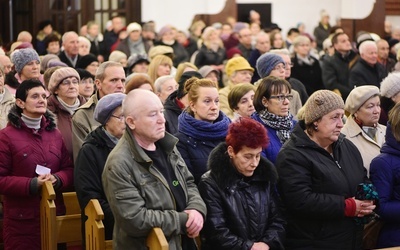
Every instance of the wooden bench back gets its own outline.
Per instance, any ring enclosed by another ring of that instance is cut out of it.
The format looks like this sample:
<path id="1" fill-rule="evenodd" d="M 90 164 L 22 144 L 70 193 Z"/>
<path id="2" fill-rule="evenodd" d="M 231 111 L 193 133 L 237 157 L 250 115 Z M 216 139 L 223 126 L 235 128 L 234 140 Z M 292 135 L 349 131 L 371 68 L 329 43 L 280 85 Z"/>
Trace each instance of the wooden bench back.
<path id="1" fill-rule="evenodd" d="M 105 240 L 105 235 L 104 226 L 102 222 L 104 218 L 104 214 L 100 205 L 97 199 L 91 199 L 85 209 L 85 214 L 88 218 L 85 223 L 86 239 L 86 250 L 112 250 L 112 240 Z M 153 228 L 149 234 L 146 241 L 147 247 L 151 250 L 168 250 L 169 246 L 164 234 L 160 228 Z"/>
<path id="2" fill-rule="evenodd" d="M 56 207 L 55 203 L 56 195 L 53 187 L 50 181 L 43 183 L 42 190 L 42 197 L 40 205 L 41 221 L 41 238 L 42 250 L 50 250 L 57 249 L 57 243 L 71 243 L 69 242 L 81 243 L 81 216 L 80 209 L 77 209 L 76 204 L 78 204 L 77 198 L 75 192 L 64 194 L 65 202 L 67 209 L 67 214 L 62 216 L 56 216 Z"/>

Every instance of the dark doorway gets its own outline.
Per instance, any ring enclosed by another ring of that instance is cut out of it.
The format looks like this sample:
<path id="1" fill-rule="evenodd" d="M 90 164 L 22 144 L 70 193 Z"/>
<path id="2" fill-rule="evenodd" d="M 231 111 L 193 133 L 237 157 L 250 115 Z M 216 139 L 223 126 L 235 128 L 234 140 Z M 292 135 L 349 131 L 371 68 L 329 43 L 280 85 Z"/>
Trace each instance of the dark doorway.
<path id="1" fill-rule="evenodd" d="M 260 14 L 261 24 L 263 28 L 268 27 L 271 23 L 271 4 L 237 4 L 237 12 L 238 10 L 237 20 L 243 22 L 249 22 L 249 14 L 251 10 L 255 10 L 256 11 Z"/>

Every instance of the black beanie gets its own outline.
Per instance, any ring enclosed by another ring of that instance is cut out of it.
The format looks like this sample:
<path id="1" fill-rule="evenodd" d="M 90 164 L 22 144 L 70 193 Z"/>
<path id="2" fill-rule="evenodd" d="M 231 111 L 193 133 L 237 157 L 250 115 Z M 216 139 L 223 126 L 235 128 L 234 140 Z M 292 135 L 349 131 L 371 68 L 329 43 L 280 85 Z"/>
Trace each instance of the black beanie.
<path id="1" fill-rule="evenodd" d="M 78 61 L 76 65 L 76 68 L 80 68 L 84 69 L 93 62 L 98 62 L 98 60 L 96 56 L 92 54 L 87 54 L 89 55 L 82 56 Z"/>
<path id="2" fill-rule="evenodd" d="M 178 82 L 177 98 L 180 99 L 186 94 L 184 91 L 184 87 L 187 80 L 193 77 L 195 77 L 201 79 L 203 78 L 201 74 L 199 72 L 195 71 L 186 71 L 188 72 L 184 72 Z"/>

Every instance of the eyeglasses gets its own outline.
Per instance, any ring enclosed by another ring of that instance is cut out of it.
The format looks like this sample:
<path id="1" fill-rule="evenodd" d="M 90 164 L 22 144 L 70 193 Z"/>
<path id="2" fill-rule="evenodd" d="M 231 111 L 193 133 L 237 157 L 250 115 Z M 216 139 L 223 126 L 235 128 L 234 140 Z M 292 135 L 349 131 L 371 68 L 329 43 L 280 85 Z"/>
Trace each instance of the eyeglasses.
<path id="1" fill-rule="evenodd" d="M 282 70 L 285 70 L 286 69 L 285 65 L 281 64 L 276 65 L 273 69 L 274 70 L 280 70 L 278 71 Z"/>
<path id="2" fill-rule="evenodd" d="M 288 99 L 290 102 L 293 98 L 293 95 L 271 95 L 270 98 L 272 99 L 276 99 L 281 102 L 282 102 L 286 99 Z"/>
<path id="3" fill-rule="evenodd" d="M 64 80 L 60 82 L 60 85 L 66 86 L 71 84 L 75 85 L 79 84 L 79 81 L 76 79 L 71 80 L 73 81 L 66 79 L 64 79 Z"/>
<path id="4" fill-rule="evenodd" d="M 117 119 L 122 122 L 123 120 L 124 122 L 125 118 L 122 114 L 121 116 L 111 115 L 111 117 L 113 117 Z"/>

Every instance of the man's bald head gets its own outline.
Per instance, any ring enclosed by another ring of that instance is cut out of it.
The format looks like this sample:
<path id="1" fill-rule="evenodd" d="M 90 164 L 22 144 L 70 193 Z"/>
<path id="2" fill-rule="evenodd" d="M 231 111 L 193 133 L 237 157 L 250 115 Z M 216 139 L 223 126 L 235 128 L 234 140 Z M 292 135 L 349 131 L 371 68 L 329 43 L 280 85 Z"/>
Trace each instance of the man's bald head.
<path id="1" fill-rule="evenodd" d="M 162 104 L 158 96 L 152 92 L 144 89 L 134 89 L 128 93 L 122 105 L 123 111 L 125 117 L 129 116 L 136 116 L 140 113 L 145 109 L 147 105 L 145 104 L 150 103 L 158 103 Z"/>

